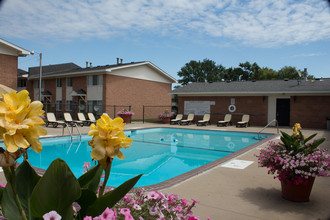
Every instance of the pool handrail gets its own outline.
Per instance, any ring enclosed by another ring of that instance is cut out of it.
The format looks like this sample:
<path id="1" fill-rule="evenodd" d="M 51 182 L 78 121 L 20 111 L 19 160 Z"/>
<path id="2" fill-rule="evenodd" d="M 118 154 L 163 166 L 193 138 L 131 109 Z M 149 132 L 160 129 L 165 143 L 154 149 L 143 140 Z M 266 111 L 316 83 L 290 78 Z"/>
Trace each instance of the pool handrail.
<path id="1" fill-rule="evenodd" d="M 258 133 L 258 140 L 260 137 L 260 133 L 264 130 L 269 126 L 270 126 L 271 123 L 275 122 L 275 124 L 277 128 L 277 134 L 279 134 L 279 132 L 278 121 L 275 119 L 274 119 L 268 123 L 264 128 L 263 126 L 263 130 L 262 128 Z"/>

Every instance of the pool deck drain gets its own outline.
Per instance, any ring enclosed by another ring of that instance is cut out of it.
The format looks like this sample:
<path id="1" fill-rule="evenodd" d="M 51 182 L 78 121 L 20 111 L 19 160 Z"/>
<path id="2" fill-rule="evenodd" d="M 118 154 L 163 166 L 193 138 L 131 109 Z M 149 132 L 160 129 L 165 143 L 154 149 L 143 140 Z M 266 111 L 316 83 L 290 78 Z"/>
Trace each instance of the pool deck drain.
<path id="1" fill-rule="evenodd" d="M 224 163 L 220 166 L 223 167 L 237 169 L 244 169 L 246 168 L 253 163 L 254 163 L 253 161 L 241 160 L 234 159 L 236 160 L 232 160 Z"/>

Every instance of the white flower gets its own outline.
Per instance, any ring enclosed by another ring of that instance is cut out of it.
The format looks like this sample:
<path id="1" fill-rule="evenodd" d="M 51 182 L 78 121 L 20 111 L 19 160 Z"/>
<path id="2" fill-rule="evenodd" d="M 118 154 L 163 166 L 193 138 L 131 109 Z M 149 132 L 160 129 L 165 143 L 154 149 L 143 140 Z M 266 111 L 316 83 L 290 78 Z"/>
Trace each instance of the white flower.
<path id="1" fill-rule="evenodd" d="M 50 212 L 43 215 L 43 219 L 46 220 L 60 220 L 63 218 L 55 211 L 50 211 Z"/>

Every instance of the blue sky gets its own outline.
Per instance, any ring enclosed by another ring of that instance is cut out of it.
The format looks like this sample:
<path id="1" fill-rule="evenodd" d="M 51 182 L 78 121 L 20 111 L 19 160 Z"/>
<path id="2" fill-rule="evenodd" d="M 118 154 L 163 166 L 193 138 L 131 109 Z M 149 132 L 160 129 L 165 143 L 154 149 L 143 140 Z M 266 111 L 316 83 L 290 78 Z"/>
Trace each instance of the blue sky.
<path id="1" fill-rule="evenodd" d="M 208 58 L 226 67 L 236 67 L 242 62 L 256 62 L 259 66 L 272 68 L 277 70 L 285 66 L 293 66 L 299 69 L 307 68 L 308 72 L 316 77 L 330 77 L 330 6 L 326 0 L 303 0 L 299 1 L 285 0 L 201 0 L 71 0 L 4 0 L 0 6 L 0 37 L 25 49 L 43 53 L 43 65 L 73 62 L 84 68 L 86 61 L 92 62 L 93 66 L 115 64 L 117 57 L 123 58 L 124 62 L 150 61 L 178 80 L 177 73 L 189 60 L 201 60 Z M 19 59 L 19 68 L 26 70 L 30 67 L 39 65 L 39 55 L 32 55 Z"/>

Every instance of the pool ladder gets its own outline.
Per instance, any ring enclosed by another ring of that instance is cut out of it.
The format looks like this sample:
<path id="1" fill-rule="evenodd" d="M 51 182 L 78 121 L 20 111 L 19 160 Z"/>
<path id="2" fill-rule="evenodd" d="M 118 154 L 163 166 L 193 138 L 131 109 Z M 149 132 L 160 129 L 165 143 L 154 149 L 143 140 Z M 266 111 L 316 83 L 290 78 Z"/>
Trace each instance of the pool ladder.
<path id="1" fill-rule="evenodd" d="M 64 125 L 62 131 L 62 136 L 64 136 L 64 126 L 65 128 L 66 127 L 71 137 L 71 142 L 73 139 L 73 127 L 76 127 L 77 131 L 79 135 L 80 140 L 81 142 L 81 133 L 78 127 L 78 124 L 74 122 L 73 124 L 65 123 L 65 126 Z M 69 128 L 69 127 L 71 127 L 71 132 Z"/>
<path id="2" fill-rule="evenodd" d="M 268 123 L 265 127 L 258 132 L 258 134 L 257 139 L 260 140 L 260 136 L 261 132 L 271 125 L 274 121 L 277 128 L 277 134 L 279 134 L 279 132 L 278 121 L 275 119 L 272 120 L 272 121 Z"/>

